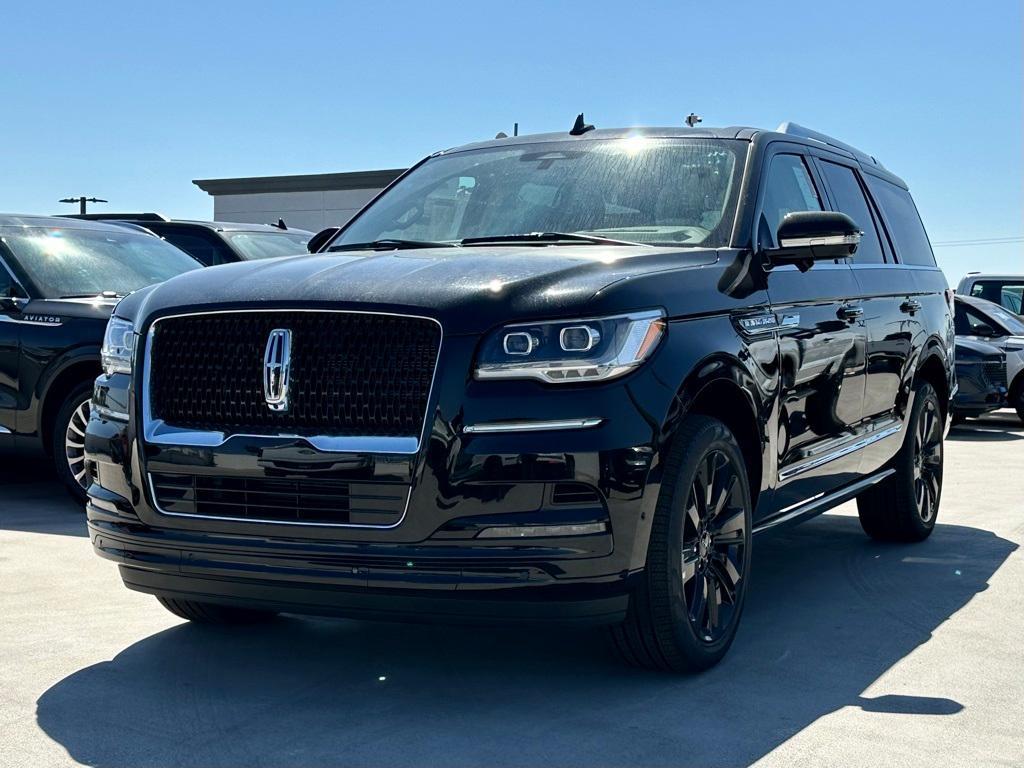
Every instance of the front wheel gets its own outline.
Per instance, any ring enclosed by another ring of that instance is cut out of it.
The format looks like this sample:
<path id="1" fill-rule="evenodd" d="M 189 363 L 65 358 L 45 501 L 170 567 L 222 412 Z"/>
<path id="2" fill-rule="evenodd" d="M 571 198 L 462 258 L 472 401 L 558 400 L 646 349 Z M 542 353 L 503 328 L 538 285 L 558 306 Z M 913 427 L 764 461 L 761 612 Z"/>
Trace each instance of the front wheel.
<path id="1" fill-rule="evenodd" d="M 636 666 L 680 672 L 696 672 L 713 666 L 723 658 L 734 639 L 742 610 L 749 576 L 751 548 L 751 498 L 744 461 L 739 446 L 729 429 L 717 419 L 699 415 L 689 417 L 677 433 L 665 464 L 664 478 L 655 513 L 643 579 L 631 597 L 626 622 L 610 629 L 612 645 L 623 659 Z"/>
<path id="2" fill-rule="evenodd" d="M 911 542 L 924 540 L 930 535 L 935 525 L 941 496 L 943 468 L 943 424 L 942 411 L 935 389 L 925 381 L 917 386 L 903 445 L 891 464 L 895 473 L 863 493 L 857 499 L 859 517 L 863 529 L 873 539 L 884 541 Z"/>
<path id="3" fill-rule="evenodd" d="M 91 481 L 85 457 L 85 434 L 89 419 L 92 382 L 83 382 L 72 390 L 66 397 L 59 409 L 54 423 L 51 438 L 52 453 L 56 474 L 72 497 L 83 506 L 86 501 L 86 491 Z"/>

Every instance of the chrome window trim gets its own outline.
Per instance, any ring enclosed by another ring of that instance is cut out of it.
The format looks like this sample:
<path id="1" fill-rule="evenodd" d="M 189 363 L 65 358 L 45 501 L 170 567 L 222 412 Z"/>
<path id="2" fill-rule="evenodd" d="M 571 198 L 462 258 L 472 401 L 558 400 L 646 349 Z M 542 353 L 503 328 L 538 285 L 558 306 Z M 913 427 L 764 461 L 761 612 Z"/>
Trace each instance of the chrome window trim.
<path id="1" fill-rule="evenodd" d="M 201 515 L 191 513 L 171 512 L 163 509 L 158 504 L 153 481 L 153 473 L 147 471 L 146 476 L 153 507 L 160 514 L 169 516 L 196 519 L 268 525 L 279 525 L 324 528 L 349 528 L 383 530 L 387 530 L 399 527 L 406 517 L 411 499 L 412 485 L 408 486 L 406 499 L 402 514 L 398 521 L 390 525 L 376 525 L 360 524 L 275 520 L 256 518 L 242 518 L 227 516 Z"/>
<path id="2" fill-rule="evenodd" d="M 572 430 L 590 428 L 598 425 L 604 421 L 600 418 L 581 418 L 579 419 L 570 419 L 539 421 L 522 420 L 518 421 L 494 422 L 466 425 L 462 429 L 463 433 L 470 434 L 488 434 L 558 430 Z"/>
<path id="3" fill-rule="evenodd" d="M 12 434 L 12 431 L 6 427 L 2 425 L 0 425 L 0 435 L 5 434 Z"/>
<path id="4" fill-rule="evenodd" d="M 217 448 L 234 438 L 263 439 L 278 439 L 283 438 L 304 440 L 317 450 L 329 453 L 378 453 L 412 455 L 418 453 L 426 435 L 431 403 L 444 344 L 444 328 L 438 319 L 426 316 L 389 312 L 328 309 L 296 308 L 281 307 L 268 309 L 248 308 L 180 313 L 160 317 L 152 321 L 147 331 L 142 363 L 142 413 L 143 435 L 146 442 L 157 445 Z M 272 312 L 292 312 L 369 315 L 407 318 L 434 322 L 441 332 L 430 386 L 428 390 L 426 411 L 419 436 L 348 436 L 326 435 L 303 436 L 289 433 L 256 434 L 198 430 L 176 427 L 152 416 L 150 397 L 151 351 L 155 327 L 162 321 L 175 318 L 228 314 L 259 314 Z"/>

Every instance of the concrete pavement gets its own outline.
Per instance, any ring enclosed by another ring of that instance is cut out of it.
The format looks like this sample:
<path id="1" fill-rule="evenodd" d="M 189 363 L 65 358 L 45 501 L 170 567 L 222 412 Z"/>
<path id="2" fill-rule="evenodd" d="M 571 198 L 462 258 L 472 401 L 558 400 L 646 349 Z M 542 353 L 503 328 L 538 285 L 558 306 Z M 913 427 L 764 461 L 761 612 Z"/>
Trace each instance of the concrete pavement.
<path id="1" fill-rule="evenodd" d="M 42 469 L 23 463 L 0 468 L 0 766 L 283 766 L 342 765 L 388 766 L 567 765 L 646 766 L 976 766 L 1024 764 L 1024 503 L 1024 429 L 1006 411 L 951 431 L 946 447 L 946 475 L 939 525 L 927 543 L 909 546 L 879 546 L 862 535 L 851 504 L 799 527 L 755 539 L 753 582 L 739 636 L 724 664 L 693 679 L 641 672 L 617 666 L 593 631 L 470 629 L 285 618 L 269 626 L 231 631 L 188 626 L 162 609 L 154 599 L 122 588 L 115 567 L 91 554 L 83 517 Z"/>

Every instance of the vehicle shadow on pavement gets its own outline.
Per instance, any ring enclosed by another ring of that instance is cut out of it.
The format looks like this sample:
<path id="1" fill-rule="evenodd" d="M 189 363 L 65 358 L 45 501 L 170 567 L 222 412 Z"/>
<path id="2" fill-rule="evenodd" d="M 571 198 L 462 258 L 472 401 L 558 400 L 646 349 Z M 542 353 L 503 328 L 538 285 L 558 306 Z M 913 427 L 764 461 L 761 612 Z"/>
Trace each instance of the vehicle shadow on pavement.
<path id="1" fill-rule="evenodd" d="M 610 659 L 596 631 L 540 628 L 476 629 L 284 618 L 267 626 L 224 631 L 182 624 L 139 641 L 110 660 L 80 670 L 52 686 L 37 700 L 38 725 L 76 760 L 98 766 L 372 765 L 745 765 L 755 761 L 827 713 L 852 705 L 886 718 L 892 713 L 942 717 L 962 710 L 960 702 L 915 694 L 864 697 L 865 689 L 982 590 L 1017 545 L 985 530 L 941 524 L 927 542 L 912 546 L 874 544 L 865 538 L 855 517 L 829 515 L 755 541 L 754 574 L 743 623 L 732 651 L 719 667 L 693 678 L 626 669 Z"/>
<path id="2" fill-rule="evenodd" d="M 947 435 L 947 440 L 973 442 L 991 442 L 1024 440 L 1024 426 L 1013 411 L 1003 411 L 984 415 L 980 417 L 970 419 L 951 428 Z"/>
<path id="3" fill-rule="evenodd" d="M 0 530 L 5 530 L 62 535 L 87 536 L 85 510 L 77 505 L 55 477 L 51 464 L 48 459 L 42 458 L 32 461 L 19 458 L 0 463 Z"/>

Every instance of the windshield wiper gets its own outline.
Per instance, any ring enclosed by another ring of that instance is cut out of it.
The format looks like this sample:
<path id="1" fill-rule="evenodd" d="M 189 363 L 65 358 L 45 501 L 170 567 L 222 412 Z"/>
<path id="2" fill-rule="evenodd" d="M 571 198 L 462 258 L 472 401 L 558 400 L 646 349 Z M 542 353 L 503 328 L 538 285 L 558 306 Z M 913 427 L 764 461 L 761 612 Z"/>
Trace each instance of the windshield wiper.
<path id="1" fill-rule="evenodd" d="M 360 243 L 341 244 L 328 248 L 327 252 L 362 250 L 391 250 L 446 247 L 458 247 L 457 243 L 434 241 L 425 241 L 398 239 L 389 238 Z"/>
<path id="2" fill-rule="evenodd" d="M 646 244 L 636 242 L 575 233 L 549 232 L 533 232 L 527 233 L 466 238 L 460 241 L 463 246 L 498 243 L 515 243 L 519 242 L 540 244 L 562 242 L 585 244 L 637 246 Z"/>
<path id="3" fill-rule="evenodd" d="M 64 299 L 93 298 L 124 298 L 125 294 L 107 290 L 104 291 L 96 292 L 62 295 L 57 298 Z"/>

